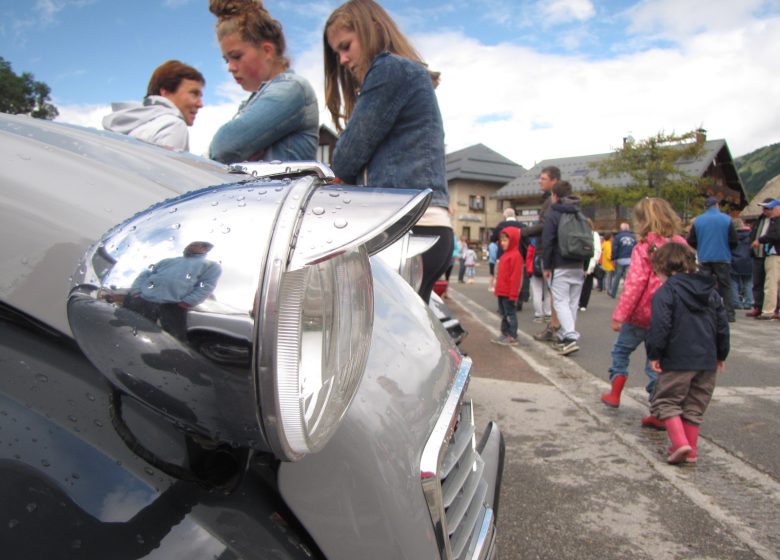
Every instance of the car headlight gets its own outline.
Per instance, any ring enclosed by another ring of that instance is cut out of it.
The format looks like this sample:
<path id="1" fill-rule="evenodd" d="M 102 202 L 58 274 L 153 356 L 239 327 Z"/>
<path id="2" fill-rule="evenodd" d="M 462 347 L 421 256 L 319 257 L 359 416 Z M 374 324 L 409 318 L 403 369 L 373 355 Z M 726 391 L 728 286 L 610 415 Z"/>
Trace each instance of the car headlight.
<path id="1" fill-rule="evenodd" d="M 217 442 L 271 451 L 281 459 L 294 460 L 322 448 L 337 428 L 357 389 L 367 361 L 373 320 L 373 288 L 369 256 L 400 238 L 417 220 L 430 200 L 430 192 L 328 186 L 311 176 L 292 180 L 261 180 L 217 187 L 183 195 L 150 208 L 113 229 L 87 253 L 75 276 L 67 311 L 71 328 L 83 351 L 114 385 L 184 428 Z M 183 299 L 185 306 L 177 301 L 188 290 L 198 295 Z M 201 254 L 187 256 L 194 246 Z"/>
<path id="2" fill-rule="evenodd" d="M 373 317 L 373 289 L 368 258 L 365 248 L 359 247 L 329 260 L 283 275 L 280 293 L 277 350 L 277 372 L 280 413 L 284 437 L 293 452 L 303 454 L 318 450 L 332 433 L 355 392 L 367 360 Z"/>

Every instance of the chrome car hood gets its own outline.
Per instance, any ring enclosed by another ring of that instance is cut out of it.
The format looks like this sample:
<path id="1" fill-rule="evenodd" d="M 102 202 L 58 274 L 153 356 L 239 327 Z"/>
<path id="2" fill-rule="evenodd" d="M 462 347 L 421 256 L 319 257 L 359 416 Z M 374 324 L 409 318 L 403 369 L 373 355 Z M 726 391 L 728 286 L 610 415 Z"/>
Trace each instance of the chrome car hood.
<path id="1" fill-rule="evenodd" d="M 118 222 L 155 203 L 195 189 L 240 180 L 241 176 L 228 173 L 226 166 L 185 153 L 163 149 L 124 136 L 20 116 L 0 114 L 0 234 L 6 242 L 0 261 L 0 299 L 51 325 L 62 332 L 69 334 L 65 305 L 75 264 L 81 259 L 88 247 Z"/>

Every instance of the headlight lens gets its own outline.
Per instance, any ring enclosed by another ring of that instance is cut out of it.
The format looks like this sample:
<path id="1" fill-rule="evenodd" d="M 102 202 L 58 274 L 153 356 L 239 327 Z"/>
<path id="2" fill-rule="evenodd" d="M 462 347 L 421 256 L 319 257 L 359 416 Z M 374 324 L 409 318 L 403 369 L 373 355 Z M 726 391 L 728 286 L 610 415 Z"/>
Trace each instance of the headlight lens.
<path id="1" fill-rule="evenodd" d="M 373 290 L 368 255 L 362 246 L 326 261 L 284 274 L 280 291 L 277 350 L 277 386 L 281 423 L 289 448 L 297 454 L 311 453 L 321 448 L 335 430 L 355 393 L 367 360 L 373 317 Z"/>

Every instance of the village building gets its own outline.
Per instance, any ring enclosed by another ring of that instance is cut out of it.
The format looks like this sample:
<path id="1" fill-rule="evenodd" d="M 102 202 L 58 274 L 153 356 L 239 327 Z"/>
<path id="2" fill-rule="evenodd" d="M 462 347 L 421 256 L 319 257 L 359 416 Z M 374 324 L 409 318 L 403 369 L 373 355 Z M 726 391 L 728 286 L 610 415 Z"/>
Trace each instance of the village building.
<path id="1" fill-rule="evenodd" d="M 763 208 L 758 204 L 762 202 L 767 198 L 780 199 L 780 174 L 766 182 L 764 186 L 758 192 L 750 201 L 740 214 L 740 218 L 747 221 L 756 220 L 761 216 Z"/>
<path id="2" fill-rule="evenodd" d="M 587 181 L 588 177 L 610 187 L 623 187 L 628 185 L 632 179 L 627 175 L 602 178 L 593 165 L 610 157 L 612 153 L 597 154 L 542 160 L 523 175 L 504 185 L 494 196 L 498 204 L 515 207 L 519 220 L 531 223 L 537 221 L 542 199 L 538 181 L 538 177 L 542 169 L 549 166 L 556 166 L 561 169 L 562 178 L 571 183 L 575 194 L 582 195 L 592 190 Z M 711 186 L 701 193 L 702 197 L 713 196 L 727 203 L 722 209 L 736 215 L 747 203 L 746 194 L 727 144 L 724 139 L 708 140 L 703 135 L 700 139 L 704 147 L 703 153 L 697 158 L 678 161 L 677 167 L 683 173 L 690 176 L 711 178 Z M 616 231 L 621 223 L 630 219 L 630 208 L 601 205 L 597 204 L 583 205 L 583 212 L 592 219 L 596 228 L 601 231 Z M 682 208 L 683 219 L 687 221 L 695 213 Z M 705 131 L 698 131 L 702 136 Z"/>
<path id="3" fill-rule="evenodd" d="M 464 236 L 475 249 L 481 250 L 487 245 L 492 228 L 503 219 L 502 211 L 510 205 L 494 198 L 497 191 L 526 172 L 523 167 L 482 144 L 477 144 L 446 155 L 446 173 L 450 202 L 451 216 L 454 232 L 457 237 Z"/>

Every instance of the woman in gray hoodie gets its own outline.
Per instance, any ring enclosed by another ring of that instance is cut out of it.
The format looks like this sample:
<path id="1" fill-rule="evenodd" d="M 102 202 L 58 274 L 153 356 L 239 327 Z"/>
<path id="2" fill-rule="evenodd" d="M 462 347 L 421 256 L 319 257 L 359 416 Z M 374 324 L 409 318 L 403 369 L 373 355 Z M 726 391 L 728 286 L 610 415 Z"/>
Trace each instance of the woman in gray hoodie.
<path id="1" fill-rule="evenodd" d="M 142 104 L 131 102 L 112 103 L 112 113 L 103 118 L 103 129 L 123 134 L 151 143 L 179 150 L 189 150 L 188 135 L 188 127 L 192 125 L 199 109 L 203 106 L 202 99 L 205 80 L 200 72 L 194 68 L 175 60 L 169 60 L 155 69 L 148 85 L 147 94 Z"/>

